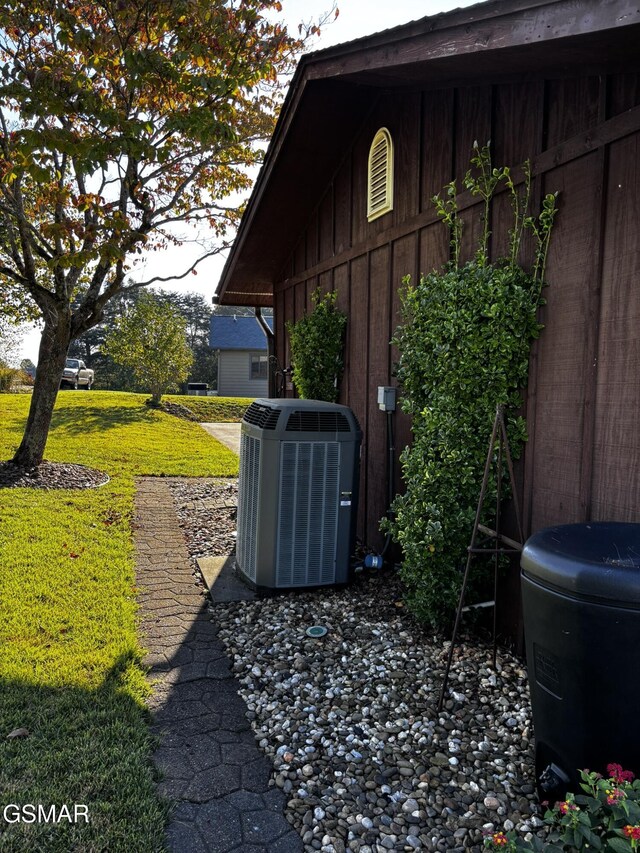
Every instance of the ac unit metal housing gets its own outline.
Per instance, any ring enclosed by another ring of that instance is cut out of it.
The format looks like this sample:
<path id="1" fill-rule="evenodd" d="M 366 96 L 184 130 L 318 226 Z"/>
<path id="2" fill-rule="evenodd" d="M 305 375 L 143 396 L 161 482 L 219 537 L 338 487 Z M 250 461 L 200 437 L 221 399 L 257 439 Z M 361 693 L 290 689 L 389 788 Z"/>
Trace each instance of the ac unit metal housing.
<path id="1" fill-rule="evenodd" d="M 271 589 L 299 588 L 346 583 L 350 577 L 351 558 L 354 550 L 357 514 L 361 431 L 354 414 L 348 407 L 319 401 L 290 399 L 258 399 L 246 410 L 241 427 L 236 566 L 241 576 L 254 588 Z"/>

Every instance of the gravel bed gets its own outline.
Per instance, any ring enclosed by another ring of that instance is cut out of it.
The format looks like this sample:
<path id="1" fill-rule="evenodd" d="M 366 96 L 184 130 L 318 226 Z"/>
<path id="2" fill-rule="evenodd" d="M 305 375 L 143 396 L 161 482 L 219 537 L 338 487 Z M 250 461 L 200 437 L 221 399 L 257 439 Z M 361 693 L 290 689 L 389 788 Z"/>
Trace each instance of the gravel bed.
<path id="1" fill-rule="evenodd" d="M 237 479 L 202 478 L 196 479 L 172 480 L 170 485 L 181 527 L 184 532 L 192 566 L 197 573 L 196 557 L 230 554 L 235 552 L 237 504 Z"/>
<path id="2" fill-rule="evenodd" d="M 347 588 L 280 595 L 251 602 L 217 605 L 211 611 L 232 661 L 259 746 L 274 762 L 273 783 L 288 795 L 287 818 L 301 834 L 306 851 L 377 853 L 384 851 L 482 850 L 483 834 L 502 829 L 545 834 L 533 785 L 533 738 L 526 672 L 520 660 L 501 651 L 497 671 L 492 670 L 490 644 L 467 636 L 456 646 L 448 699 L 441 715 L 436 710 L 449 644 L 425 632 L 402 606 L 400 584 L 394 572 L 364 572 Z M 235 540 L 235 486 L 229 480 L 173 484 L 176 504 L 192 555 L 228 553 Z M 321 640 L 307 637 L 306 628 L 323 624 L 328 632 Z"/>

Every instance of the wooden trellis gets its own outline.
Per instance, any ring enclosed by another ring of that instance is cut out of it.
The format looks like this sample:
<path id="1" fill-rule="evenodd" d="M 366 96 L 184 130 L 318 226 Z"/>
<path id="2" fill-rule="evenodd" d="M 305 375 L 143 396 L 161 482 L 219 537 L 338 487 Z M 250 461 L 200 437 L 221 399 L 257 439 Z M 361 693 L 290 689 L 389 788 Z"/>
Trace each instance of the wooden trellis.
<path id="1" fill-rule="evenodd" d="M 503 408 L 500 404 L 497 408 L 487 454 L 482 484 L 471 537 L 455 621 L 438 707 L 438 712 L 442 711 L 447 687 L 459 625 L 464 606 L 464 602 L 472 559 L 474 555 L 493 555 L 494 563 L 493 640 L 493 654 L 492 661 L 495 669 L 497 660 L 497 605 L 499 560 L 502 555 L 522 552 L 524 538 L 522 529 L 520 512 L 515 483 L 512 460 L 505 424 Z M 516 541 L 502 534 L 501 528 L 502 470 L 505 459 L 507 464 L 518 532 L 521 541 Z M 494 456 L 496 460 L 496 479 L 497 485 L 495 530 L 479 523 L 481 517 Z M 479 531 L 495 543 L 492 547 L 478 547 L 477 540 Z"/>

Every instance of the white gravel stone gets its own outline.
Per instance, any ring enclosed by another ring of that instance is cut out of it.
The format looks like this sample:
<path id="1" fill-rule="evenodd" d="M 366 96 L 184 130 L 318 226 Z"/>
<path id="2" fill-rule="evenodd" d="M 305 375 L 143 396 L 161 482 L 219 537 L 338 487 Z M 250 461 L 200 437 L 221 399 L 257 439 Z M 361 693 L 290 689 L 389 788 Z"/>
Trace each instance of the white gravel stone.
<path id="1" fill-rule="evenodd" d="M 491 646 L 469 635 L 457 642 L 444 710 L 436 712 L 449 643 L 433 636 L 413 620 L 406 607 L 397 607 L 402 588 L 393 572 L 363 571 L 348 588 L 295 592 L 252 601 L 215 605 L 210 610 L 232 662 L 260 749 L 274 762 L 274 784 L 287 795 L 286 817 L 302 837 L 306 853 L 330 848 L 368 853 L 389 849 L 444 850 L 457 844 L 481 850 L 483 833 L 507 825 L 534 827 L 539 839 L 545 837 L 534 791 L 533 745 L 526 673 L 520 660 L 501 651 L 499 671 L 491 669 Z M 228 480 L 171 483 L 191 557 L 231 552 L 234 545 L 236 486 Z M 307 626 L 324 624 L 329 631 L 322 641 L 305 636 Z"/>

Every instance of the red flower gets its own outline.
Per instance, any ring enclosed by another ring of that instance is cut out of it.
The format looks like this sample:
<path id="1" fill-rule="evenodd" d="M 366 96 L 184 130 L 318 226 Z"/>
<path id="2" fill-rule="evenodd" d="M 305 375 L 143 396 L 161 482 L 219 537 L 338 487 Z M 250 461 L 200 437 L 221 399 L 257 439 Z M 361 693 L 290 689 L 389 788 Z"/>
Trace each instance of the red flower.
<path id="1" fill-rule="evenodd" d="M 556 807 L 561 814 L 565 815 L 571 811 L 579 811 L 579 807 L 572 802 L 567 801 L 564 801 L 556 803 Z"/>
<path id="2" fill-rule="evenodd" d="M 633 826 L 628 825 L 624 827 L 623 832 L 627 837 L 633 840 L 640 840 L 640 825 Z"/>
<path id="3" fill-rule="evenodd" d="M 606 801 L 608 805 L 615 805 L 626 797 L 624 791 L 618 788 L 611 789 L 607 789 L 605 793 L 606 793 Z"/>
<path id="4" fill-rule="evenodd" d="M 634 772 L 623 770 L 620 764 L 612 763 L 607 766 L 607 771 L 611 779 L 617 784 L 631 783 L 635 777 L 633 773 Z"/>

